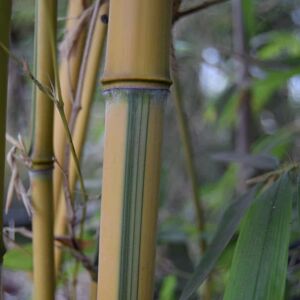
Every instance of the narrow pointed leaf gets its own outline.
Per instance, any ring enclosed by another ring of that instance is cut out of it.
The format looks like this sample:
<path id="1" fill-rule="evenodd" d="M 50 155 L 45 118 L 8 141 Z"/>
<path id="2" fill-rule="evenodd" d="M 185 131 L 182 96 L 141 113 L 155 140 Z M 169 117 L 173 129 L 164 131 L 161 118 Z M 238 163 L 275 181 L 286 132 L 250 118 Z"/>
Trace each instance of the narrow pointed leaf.
<path id="1" fill-rule="evenodd" d="M 197 290 L 207 277 L 212 270 L 221 254 L 228 244 L 236 231 L 239 225 L 241 220 L 254 199 L 256 194 L 257 188 L 253 188 L 249 193 L 243 196 L 231 205 L 225 212 L 214 237 L 211 243 L 199 264 L 196 268 L 194 273 L 186 285 L 181 296 L 181 300 L 189 299 L 192 294 L 197 291 Z"/>
<path id="2" fill-rule="evenodd" d="M 249 40 L 254 36 L 256 28 L 255 16 L 255 14 L 254 1 L 250 0 L 242 0 L 241 2 L 242 6 L 243 16 L 244 20 L 245 32 L 246 35 L 248 40 Z"/>
<path id="3" fill-rule="evenodd" d="M 255 169 L 268 171 L 269 170 L 273 170 L 279 167 L 279 160 L 272 156 L 265 154 L 252 155 L 248 154 L 243 154 L 232 152 L 221 152 L 212 155 L 212 158 L 217 161 L 230 162 L 236 162 L 244 164 Z"/>
<path id="4" fill-rule="evenodd" d="M 300 222 L 300 173 L 297 178 L 297 182 L 296 180 L 297 184 L 296 197 L 297 204 L 298 218 L 298 220 L 299 224 Z"/>
<path id="5" fill-rule="evenodd" d="M 285 285 L 288 260 L 288 249 L 292 200 L 294 193 L 294 188 L 289 179 L 287 173 L 280 178 L 274 184 L 259 197 L 261 201 L 257 201 L 250 209 L 245 218 L 238 241 L 233 260 L 229 278 L 225 293 L 224 300 L 279 300 L 283 299 Z"/>

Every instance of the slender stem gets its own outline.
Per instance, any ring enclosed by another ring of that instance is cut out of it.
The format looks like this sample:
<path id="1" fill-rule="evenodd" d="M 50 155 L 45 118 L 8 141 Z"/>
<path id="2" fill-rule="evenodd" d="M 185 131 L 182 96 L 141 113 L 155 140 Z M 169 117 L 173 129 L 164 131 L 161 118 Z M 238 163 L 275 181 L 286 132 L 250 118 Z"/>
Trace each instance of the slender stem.
<path id="1" fill-rule="evenodd" d="M 233 44 L 234 52 L 238 54 L 236 57 L 238 64 L 238 69 L 237 71 L 238 77 L 239 99 L 239 104 L 237 116 L 236 135 L 236 151 L 241 154 L 246 154 L 249 152 L 251 140 L 251 121 L 252 117 L 251 104 L 251 91 L 249 85 L 250 78 L 249 71 L 249 63 L 247 59 L 248 54 L 248 45 L 249 43 L 244 21 L 243 10 L 243 4 L 242 0 L 232 0 L 232 9 L 233 31 Z M 247 179 L 247 167 L 241 164 L 239 174 L 239 180 L 238 189 L 245 192 L 246 186 L 245 180 Z"/>
<path id="2" fill-rule="evenodd" d="M 90 291 L 89 300 L 97 300 L 97 282 L 93 281 L 91 281 L 90 286 Z"/>
<path id="3" fill-rule="evenodd" d="M 0 103 L 1 101 L 0 110 L 0 138 L 1 142 L 0 149 L 0 300 L 3 296 L 2 283 L 2 269 L 3 257 L 5 253 L 5 246 L 3 240 L 3 217 L 4 195 L 4 185 L 5 163 L 5 142 L 6 120 L 7 87 L 8 79 L 8 56 L 3 49 L 0 49 Z M 11 10 L 12 4 L 11 0 L 0 0 L 0 42 L 7 47 L 9 47 L 10 24 Z"/>
<path id="4" fill-rule="evenodd" d="M 227 0 L 206 0 L 208 1 L 204 1 L 198 5 L 194 7 L 187 9 L 183 11 L 179 11 L 174 14 L 173 19 L 173 23 L 174 23 L 180 19 L 182 18 L 198 12 L 212 6 L 225 2 L 229 1 Z"/>
<path id="5" fill-rule="evenodd" d="M 190 135 L 189 133 L 188 124 L 184 111 L 179 81 L 174 71 L 172 73 L 172 78 L 173 84 L 171 90 L 172 99 L 174 103 L 175 107 L 177 122 L 179 128 L 180 136 L 184 152 L 186 164 L 187 173 L 191 183 L 193 204 L 195 209 L 198 232 L 200 239 L 199 246 L 201 255 L 206 251 L 207 245 L 206 241 L 204 237 L 205 229 L 205 212 L 202 201 L 197 178 L 197 173 L 195 167 L 195 163 L 193 157 L 193 153 Z M 208 279 L 204 287 L 204 299 L 207 300 L 211 299 L 211 281 L 212 280 Z"/>
<path id="6" fill-rule="evenodd" d="M 69 123 L 69 127 L 72 134 L 73 134 L 74 129 L 76 120 L 79 112 L 81 108 L 81 103 L 85 76 L 86 77 L 88 61 L 89 55 L 91 51 L 91 47 L 93 40 L 95 30 L 98 17 L 101 4 L 104 0 L 97 0 L 94 7 L 92 17 L 89 26 L 87 38 L 84 50 L 82 62 L 80 70 L 78 84 L 77 86 L 75 100 L 74 100 L 72 112 L 71 117 Z M 102 45 L 100 45 L 100 50 L 102 47 Z M 98 20 L 100 23 L 101 21 L 102 20 Z"/>
<path id="7" fill-rule="evenodd" d="M 52 180 L 53 158 L 53 103 L 46 94 L 41 91 L 36 87 L 36 96 L 34 118 L 34 134 L 31 147 L 31 151 L 32 168 L 30 172 L 31 186 L 32 193 L 33 215 L 32 225 L 33 229 L 33 267 L 34 293 L 33 298 L 36 300 L 41 299 L 50 300 L 54 299 L 55 286 L 54 273 L 54 246 L 53 223 L 53 187 Z M 51 45 L 56 42 L 51 39 L 55 38 L 56 26 L 56 2 L 51 0 L 46 1 L 40 1 L 36 2 L 37 8 L 36 33 L 36 78 L 41 84 L 50 89 L 51 82 L 54 82 L 54 63 L 51 53 Z"/>
<path id="8" fill-rule="evenodd" d="M 76 92 L 76 96 L 73 105 L 73 107 L 69 122 L 69 130 L 72 136 L 75 126 L 79 111 L 80 111 L 81 107 L 82 94 L 84 85 L 87 68 L 87 64 L 92 62 L 89 62 L 89 56 L 90 52 L 96 25 L 101 2 L 101 0 L 97 0 L 96 4 L 94 8 L 92 17 L 91 22 L 89 26 L 88 34 L 85 46 L 83 57 L 83 61 L 81 65 L 78 84 Z M 73 145 L 67 144 L 65 151 L 65 170 L 69 170 L 70 155 L 73 150 L 69 148 Z M 82 221 L 80 223 L 80 239 L 82 238 L 83 232 L 84 223 L 86 212 L 86 201 L 84 201 Z M 98 52 L 98 56 L 95 58 L 100 58 L 99 53 L 100 55 L 103 44 L 103 40 L 102 43 L 98 45 L 100 48 L 97 47 Z M 97 61 L 92 61 L 97 67 L 99 64 L 99 60 Z M 93 73 L 94 77 L 94 82 L 97 75 L 97 71 Z M 74 147 L 74 151 L 76 151 L 76 155 L 79 159 L 79 155 L 77 153 L 75 146 Z M 90 97 L 88 105 L 90 108 L 91 99 Z M 91 87 L 95 88 L 95 84 Z M 88 94 L 92 97 L 92 93 Z M 81 142 L 83 143 L 83 137 Z"/>
<path id="9" fill-rule="evenodd" d="M 82 95 L 79 104 L 82 108 L 78 115 L 76 112 L 76 118 L 70 118 L 74 121 L 73 128 L 73 133 L 72 137 L 77 156 L 80 159 L 83 146 L 86 135 L 89 117 L 92 101 L 96 86 L 97 76 L 100 64 L 100 60 L 102 53 L 105 38 L 106 34 L 107 24 L 101 21 L 101 16 L 108 14 L 108 3 L 104 3 L 100 8 L 98 13 L 98 17 L 93 19 L 95 22 L 95 26 L 91 38 L 87 38 L 87 44 L 90 43 L 87 58 L 88 59 L 82 62 L 87 65 L 86 70 L 90 71 L 86 73 L 82 78 L 81 91 Z M 66 205 L 64 191 L 61 191 L 55 230 L 55 234 L 58 236 L 64 235 L 66 231 L 67 219 L 66 217 L 68 213 L 66 210 Z M 73 157 L 70 157 L 70 147 L 68 146 L 66 150 L 65 165 L 64 169 L 68 171 L 68 184 L 72 199 L 74 192 L 78 176 L 76 170 L 76 165 Z M 60 264 L 62 252 L 60 248 L 57 248 L 56 253 L 56 259 L 57 271 Z M 81 225 L 80 234 L 79 234 L 82 239 L 83 229 Z M 84 213 L 80 224 L 84 223 Z M 74 114 L 72 111 L 72 117 Z"/>
<path id="10" fill-rule="evenodd" d="M 178 79 L 176 75 L 173 70 L 172 76 L 173 84 L 171 89 L 172 99 L 174 103 L 175 107 L 177 122 L 179 128 L 180 136 L 182 143 L 186 165 L 187 172 L 190 179 L 192 190 L 192 195 L 193 203 L 195 208 L 198 231 L 200 238 L 200 250 L 202 254 L 205 252 L 207 246 L 206 241 L 203 236 L 205 229 L 205 214 L 200 194 L 196 171 L 191 142 L 188 126 L 183 106 L 181 93 L 180 89 L 180 85 Z"/>
<path id="11" fill-rule="evenodd" d="M 61 92 L 64 103 L 64 112 L 68 121 L 72 110 L 74 94 L 73 92 L 76 88 L 78 80 L 86 33 L 87 26 L 86 28 L 87 19 L 85 19 L 85 23 L 81 23 L 78 17 L 83 15 L 83 13 L 87 8 L 89 1 L 75 0 L 70 0 L 68 10 L 66 28 L 66 38 L 67 36 L 76 34 L 75 42 L 70 46 L 69 38 L 65 43 L 67 50 L 62 51 L 59 72 L 62 88 Z M 54 151 L 56 159 L 62 167 L 64 165 L 65 148 L 67 143 L 67 136 L 59 111 L 56 109 L 54 119 Z M 63 178 L 61 170 L 55 166 L 54 173 L 54 190 L 55 208 L 56 214 L 58 209 L 57 207 L 60 200 L 60 195 L 62 188 L 62 178 Z"/>
<path id="12" fill-rule="evenodd" d="M 66 25 L 66 37 L 74 31 L 77 33 L 76 43 L 71 48 L 66 50 L 62 54 L 59 72 L 61 83 L 61 96 L 64 104 L 63 109 L 65 117 L 65 120 L 68 124 L 72 109 L 74 96 L 73 92 L 76 88 L 78 80 L 86 33 L 87 28 L 85 23 L 77 32 L 76 28 L 80 23 L 79 19 L 73 19 L 73 17 L 83 16 L 82 15 L 87 6 L 88 1 L 76 0 L 70 0 L 68 10 L 68 21 Z M 61 197 L 64 191 L 62 184 L 63 180 L 68 182 L 68 170 L 64 168 L 63 172 L 59 166 L 64 166 L 65 158 L 65 149 L 67 144 L 68 136 L 61 115 L 62 112 L 58 108 L 55 112 L 54 135 L 54 150 L 56 159 L 58 163 L 55 167 L 54 172 L 54 192 L 56 217 L 55 222 L 55 235 L 58 236 L 64 235 L 66 230 L 66 211 L 65 206 L 66 204 L 64 195 Z M 61 247 L 55 247 L 55 266 L 56 274 L 58 274 L 61 265 L 62 257 L 62 251 Z M 64 172 L 67 178 L 63 179 L 63 173 Z M 72 194 L 70 189 L 70 198 Z M 64 220 L 62 225 L 62 219 Z"/>

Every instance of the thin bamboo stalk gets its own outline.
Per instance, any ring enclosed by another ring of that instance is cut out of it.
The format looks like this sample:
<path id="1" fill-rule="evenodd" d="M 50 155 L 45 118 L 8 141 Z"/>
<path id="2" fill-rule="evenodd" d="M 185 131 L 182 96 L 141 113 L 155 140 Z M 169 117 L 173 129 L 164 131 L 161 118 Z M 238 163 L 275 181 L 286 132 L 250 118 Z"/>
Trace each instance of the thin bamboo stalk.
<path id="1" fill-rule="evenodd" d="M 111 0 L 110 7 L 107 55 L 103 82 L 107 101 L 106 110 L 104 159 L 99 252 L 98 299 L 124 299 L 128 300 L 143 299 L 152 299 L 154 270 L 160 165 L 160 150 L 161 146 L 164 103 L 167 96 L 170 83 L 169 74 L 169 59 L 172 1 L 122 0 Z"/>
<path id="2" fill-rule="evenodd" d="M 247 59 L 249 46 L 250 33 L 246 31 L 244 13 L 244 5 L 242 0 L 232 0 L 232 11 L 233 33 L 233 43 L 234 51 L 237 55 L 237 60 L 239 63 L 239 67 L 237 71 L 238 76 L 237 83 L 239 91 L 239 104 L 237 112 L 236 133 L 236 151 L 241 154 L 246 154 L 249 152 L 251 143 L 251 123 L 252 118 L 251 99 L 252 98 L 251 91 L 249 84 L 250 78 L 249 67 L 249 63 Z M 238 188 L 241 193 L 247 189 L 245 182 L 248 176 L 248 167 L 242 164 L 241 163 L 239 173 Z"/>
<path id="3" fill-rule="evenodd" d="M 36 88 L 36 93 L 34 117 L 34 133 L 30 152 L 32 163 L 32 167 L 30 173 L 33 209 L 34 209 L 32 222 L 33 234 L 33 278 L 34 282 L 33 299 L 38 300 L 50 300 L 54 299 L 55 286 L 54 273 L 54 256 L 53 215 L 53 184 L 52 180 L 53 162 L 53 102 L 47 95 Z M 36 77 L 45 87 L 46 85 L 49 89 L 54 82 L 54 64 L 51 51 L 56 30 L 56 1 L 48 0 L 43 0 L 36 3 L 37 7 L 36 34 Z"/>
<path id="4" fill-rule="evenodd" d="M 93 281 L 91 281 L 90 286 L 90 293 L 89 300 L 97 300 L 97 282 Z"/>
<path id="5" fill-rule="evenodd" d="M 108 12 L 108 3 L 104 3 L 100 8 L 98 15 L 96 24 L 93 35 L 89 54 L 87 60 L 87 65 L 86 69 L 88 70 L 83 78 L 84 82 L 82 87 L 81 108 L 78 115 L 73 132 L 73 141 L 77 155 L 80 158 L 87 130 L 88 122 L 93 96 L 95 91 L 101 56 L 107 29 L 107 24 L 101 20 L 101 16 L 106 16 Z M 66 207 L 65 195 L 63 190 L 61 190 L 60 199 L 58 203 L 57 216 L 55 227 L 55 236 L 61 236 L 66 233 L 68 218 Z M 71 156 L 70 160 L 69 173 L 69 187 L 71 192 L 71 196 L 73 196 L 78 177 L 74 160 Z M 60 248 L 56 248 L 55 255 L 56 273 L 58 271 L 61 264 L 62 252 Z"/>
<path id="6" fill-rule="evenodd" d="M 69 120 L 72 110 L 73 103 L 78 80 L 81 62 L 84 46 L 86 34 L 86 22 L 83 22 L 83 26 L 80 26 L 81 23 L 79 18 L 88 5 L 90 1 L 74 0 L 70 0 L 67 15 L 66 32 L 67 34 L 72 31 L 77 33 L 74 44 L 72 38 L 70 42 L 65 43 L 66 50 L 62 52 L 60 67 L 61 92 L 64 103 L 64 110 L 67 120 Z M 67 142 L 67 138 L 63 123 L 60 116 L 59 112 L 55 109 L 54 124 L 54 151 L 56 159 L 62 167 L 64 165 L 65 149 Z M 55 165 L 54 172 L 54 188 L 55 210 L 57 212 L 57 207 L 60 200 L 60 195 L 62 188 L 62 182 L 63 176 L 59 167 Z M 73 29 L 78 26 L 78 31 Z"/>
<path id="7" fill-rule="evenodd" d="M 176 116 L 183 148 L 186 165 L 187 172 L 191 182 L 193 203 L 195 208 L 197 225 L 200 236 L 200 249 L 203 255 L 206 249 L 206 241 L 203 236 L 205 229 L 205 221 L 204 216 L 205 214 L 202 201 L 201 200 L 197 177 L 195 166 L 193 159 L 193 154 L 190 136 L 189 133 L 187 121 L 184 112 L 181 94 L 180 88 L 177 76 L 176 76 L 173 71 L 172 75 L 173 85 L 171 90 L 172 94 L 172 98 L 175 106 Z"/>
<path id="8" fill-rule="evenodd" d="M 206 241 L 204 237 L 205 229 L 205 212 L 200 194 L 199 188 L 193 155 L 191 140 L 189 132 L 187 120 L 184 111 L 179 81 L 174 71 L 172 73 L 172 78 L 173 84 L 171 89 L 172 99 L 174 103 L 175 107 L 176 116 L 179 129 L 180 137 L 182 143 L 188 176 L 190 179 L 192 191 L 192 197 L 196 215 L 196 220 L 198 229 L 198 233 L 200 236 L 200 240 L 199 244 L 200 252 L 203 255 L 206 250 L 207 246 Z M 211 299 L 211 282 L 209 278 L 206 283 L 203 287 L 203 299 L 207 300 Z"/>
<path id="9" fill-rule="evenodd" d="M 6 120 L 6 110 L 7 94 L 8 72 L 8 56 L 2 48 L 0 48 L 0 103 L 1 101 L 0 110 L 0 140 L 2 141 L 0 145 L 0 300 L 3 296 L 2 283 L 2 269 L 3 257 L 5 253 L 5 246 L 3 240 L 2 230 L 3 226 L 3 214 L 4 192 L 4 185 L 5 163 L 5 142 Z M 0 43 L 4 45 L 7 49 L 9 47 L 10 21 L 12 4 L 11 0 L 0 0 Z"/>

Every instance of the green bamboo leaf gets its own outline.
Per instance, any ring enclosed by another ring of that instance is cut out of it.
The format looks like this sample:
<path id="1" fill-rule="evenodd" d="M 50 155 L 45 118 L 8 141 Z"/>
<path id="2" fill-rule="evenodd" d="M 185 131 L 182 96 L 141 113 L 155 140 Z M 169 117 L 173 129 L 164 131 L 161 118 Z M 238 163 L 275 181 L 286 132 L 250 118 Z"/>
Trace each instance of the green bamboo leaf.
<path id="1" fill-rule="evenodd" d="M 300 224 L 300 173 L 297 177 L 296 184 L 297 184 L 296 197 L 295 196 L 296 200 L 298 215 L 298 221 Z"/>
<path id="2" fill-rule="evenodd" d="M 196 268 L 194 273 L 187 283 L 184 289 L 180 299 L 183 300 L 188 299 L 199 287 L 204 281 L 207 277 L 215 265 L 218 259 L 230 241 L 232 237 L 237 229 L 239 225 L 241 220 L 254 199 L 256 194 L 257 188 L 253 188 L 249 193 L 243 196 L 231 205 L 225 212 L 214 237 L 211 243 L 199 264 Z"/>
<path id="3" fill-rule="evenodd" d="M 294 188 L 286 172 L 270 188 L 260 195 L 259 200 L 250 209 L 245 218 L 238 241 L 235 252 L 228 282 L 225 291 L 224 300 L 279 300 L 283 299 L 286 279 L 288 256 L 288 249 L 292 200 L 294 192 Z"/>
<path id="4" fill-rule="evenodd" d="M 4 260 L 3 264 L 4 268 L 10 269 L 13 270 L 18 271 L 22 270 L 23 271 L 32 271 L 32 244 L 28 244 L 21 247 L 14 248 L 7 251 L 5 257 L 4 255 Z"/>
<path id="5" fill-rule="evenodd" d="M 297 127 L 293 126 L 287 125 L 289 126 L 283 127 L 276 131 L 276 134 L 268 135 L 263 136 L 253 143 L 252 148 L 252 153 L 255 154 L 265 153 L 273 156 L 280 160 L 282 160 L 285 155 L 289 152 L 289 150 L 293 143 L 293 140 L 297 131 Z"/>
<path id="6" fill-rule="evenodd" d="M 254 155 L 250 154 L 242 154 L 234 152 L 218 152 L 220 153 L 216 153 L 211 156 L 214 160 L 218 161 L 227 162 L 227 163 L 232 162 L 241 163 L 250 167 L 254 168 L 258 170 L 263 170 L 265 171 L 274 170 L 279 167 L 279 160 L 272 156 L 265 154 L 258 154 Z"/>
<path id="7" fill-rule="evenodd" d="M 272 32 L 269 34 L 267 34 L 268 41 L 263 47 L 258 50 L 258 54 L 259 58 L 264 60 L 278 58 L 283 57 L 281 56 L 288 57 L 298 57 L 300 54 L 300 40 L 298 35 L 293 32 L 284 31 L 282 32 Z"/>
<path id="8" fill-rule="evenodd" d="M 284 70 L 268 72 L 266 78 L 257 80 L 253 82 L 252 86 L 253 96 L 253 102 L 252 100 L 254 114 L 260 112 L 265 106 L 268 102 L 272 100 L 272 95 L 284 86 L 289 78 L 295 75 L 299 74 L 300 70 L 299 66 L 289 70 Z"/>
<path id="9" fill-rule="evenodd" d="M 175 294 L 176 290 L 177 280 L 176 276 L 172 275 L 168 276 L 163 280 L 163 281 L 160 293 L 159 294 L 159 300 L 175 300 Z"/>
<path id="10" fill-rule="evenodd" d="M 254 1 L 252 0 L 242 0 L 242 7 L 244 22 L 245 29 L 245 33 L 247 37 L 248 40 L 252 37 L 254 36 L 256 29 L 255 23 L 256 24 L 255 20 L 255 16 Z"/>

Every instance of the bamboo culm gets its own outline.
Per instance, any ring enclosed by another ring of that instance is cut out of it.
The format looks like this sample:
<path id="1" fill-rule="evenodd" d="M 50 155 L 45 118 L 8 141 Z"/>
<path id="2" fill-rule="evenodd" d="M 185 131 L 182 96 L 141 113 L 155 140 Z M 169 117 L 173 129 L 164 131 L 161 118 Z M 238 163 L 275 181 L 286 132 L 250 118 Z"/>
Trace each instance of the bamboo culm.
<path id="1" fill-rule="evenodd" d="M 36 87 L 35 98 L 34 121 L 33 127 L 34 129 L 30 153 L 32 164 L 30 172 L 33 212 L 32 222 L 33 238 L 33 279 L 34 283 L 33 294 L 33 300 L 53 300 L 55 292 L 54 263 L 53 206 L 53 184 L 52 180 L 53 162 L 53 112 L 54 108 L 53 101 Z M 49 88 L 54 84 L 54 63 L 51 50 L 53 45 L 56 34 L 56 2 L 51 0 L 37 0 L 36 19 L 36 78 L 45 86 Z"/>
<path id="2" fill-rule="evenodd" d="M 153 298 L 153 292 L 157 219 L 160 165 L 160 156 L 164 105 L 168 96 L 168 91 L 170 83 L 169 68 L 171 27 L 172 1 L 149 0 L 110 0 L 108 36 L 106 58 L 104 73 L 102 81 L 106 100 L 104 156 L 100 228 L 98 285 L 97 292 L 97 299 L 126 300 L 134 300 L 138 299 L 149 300 Z"/>

